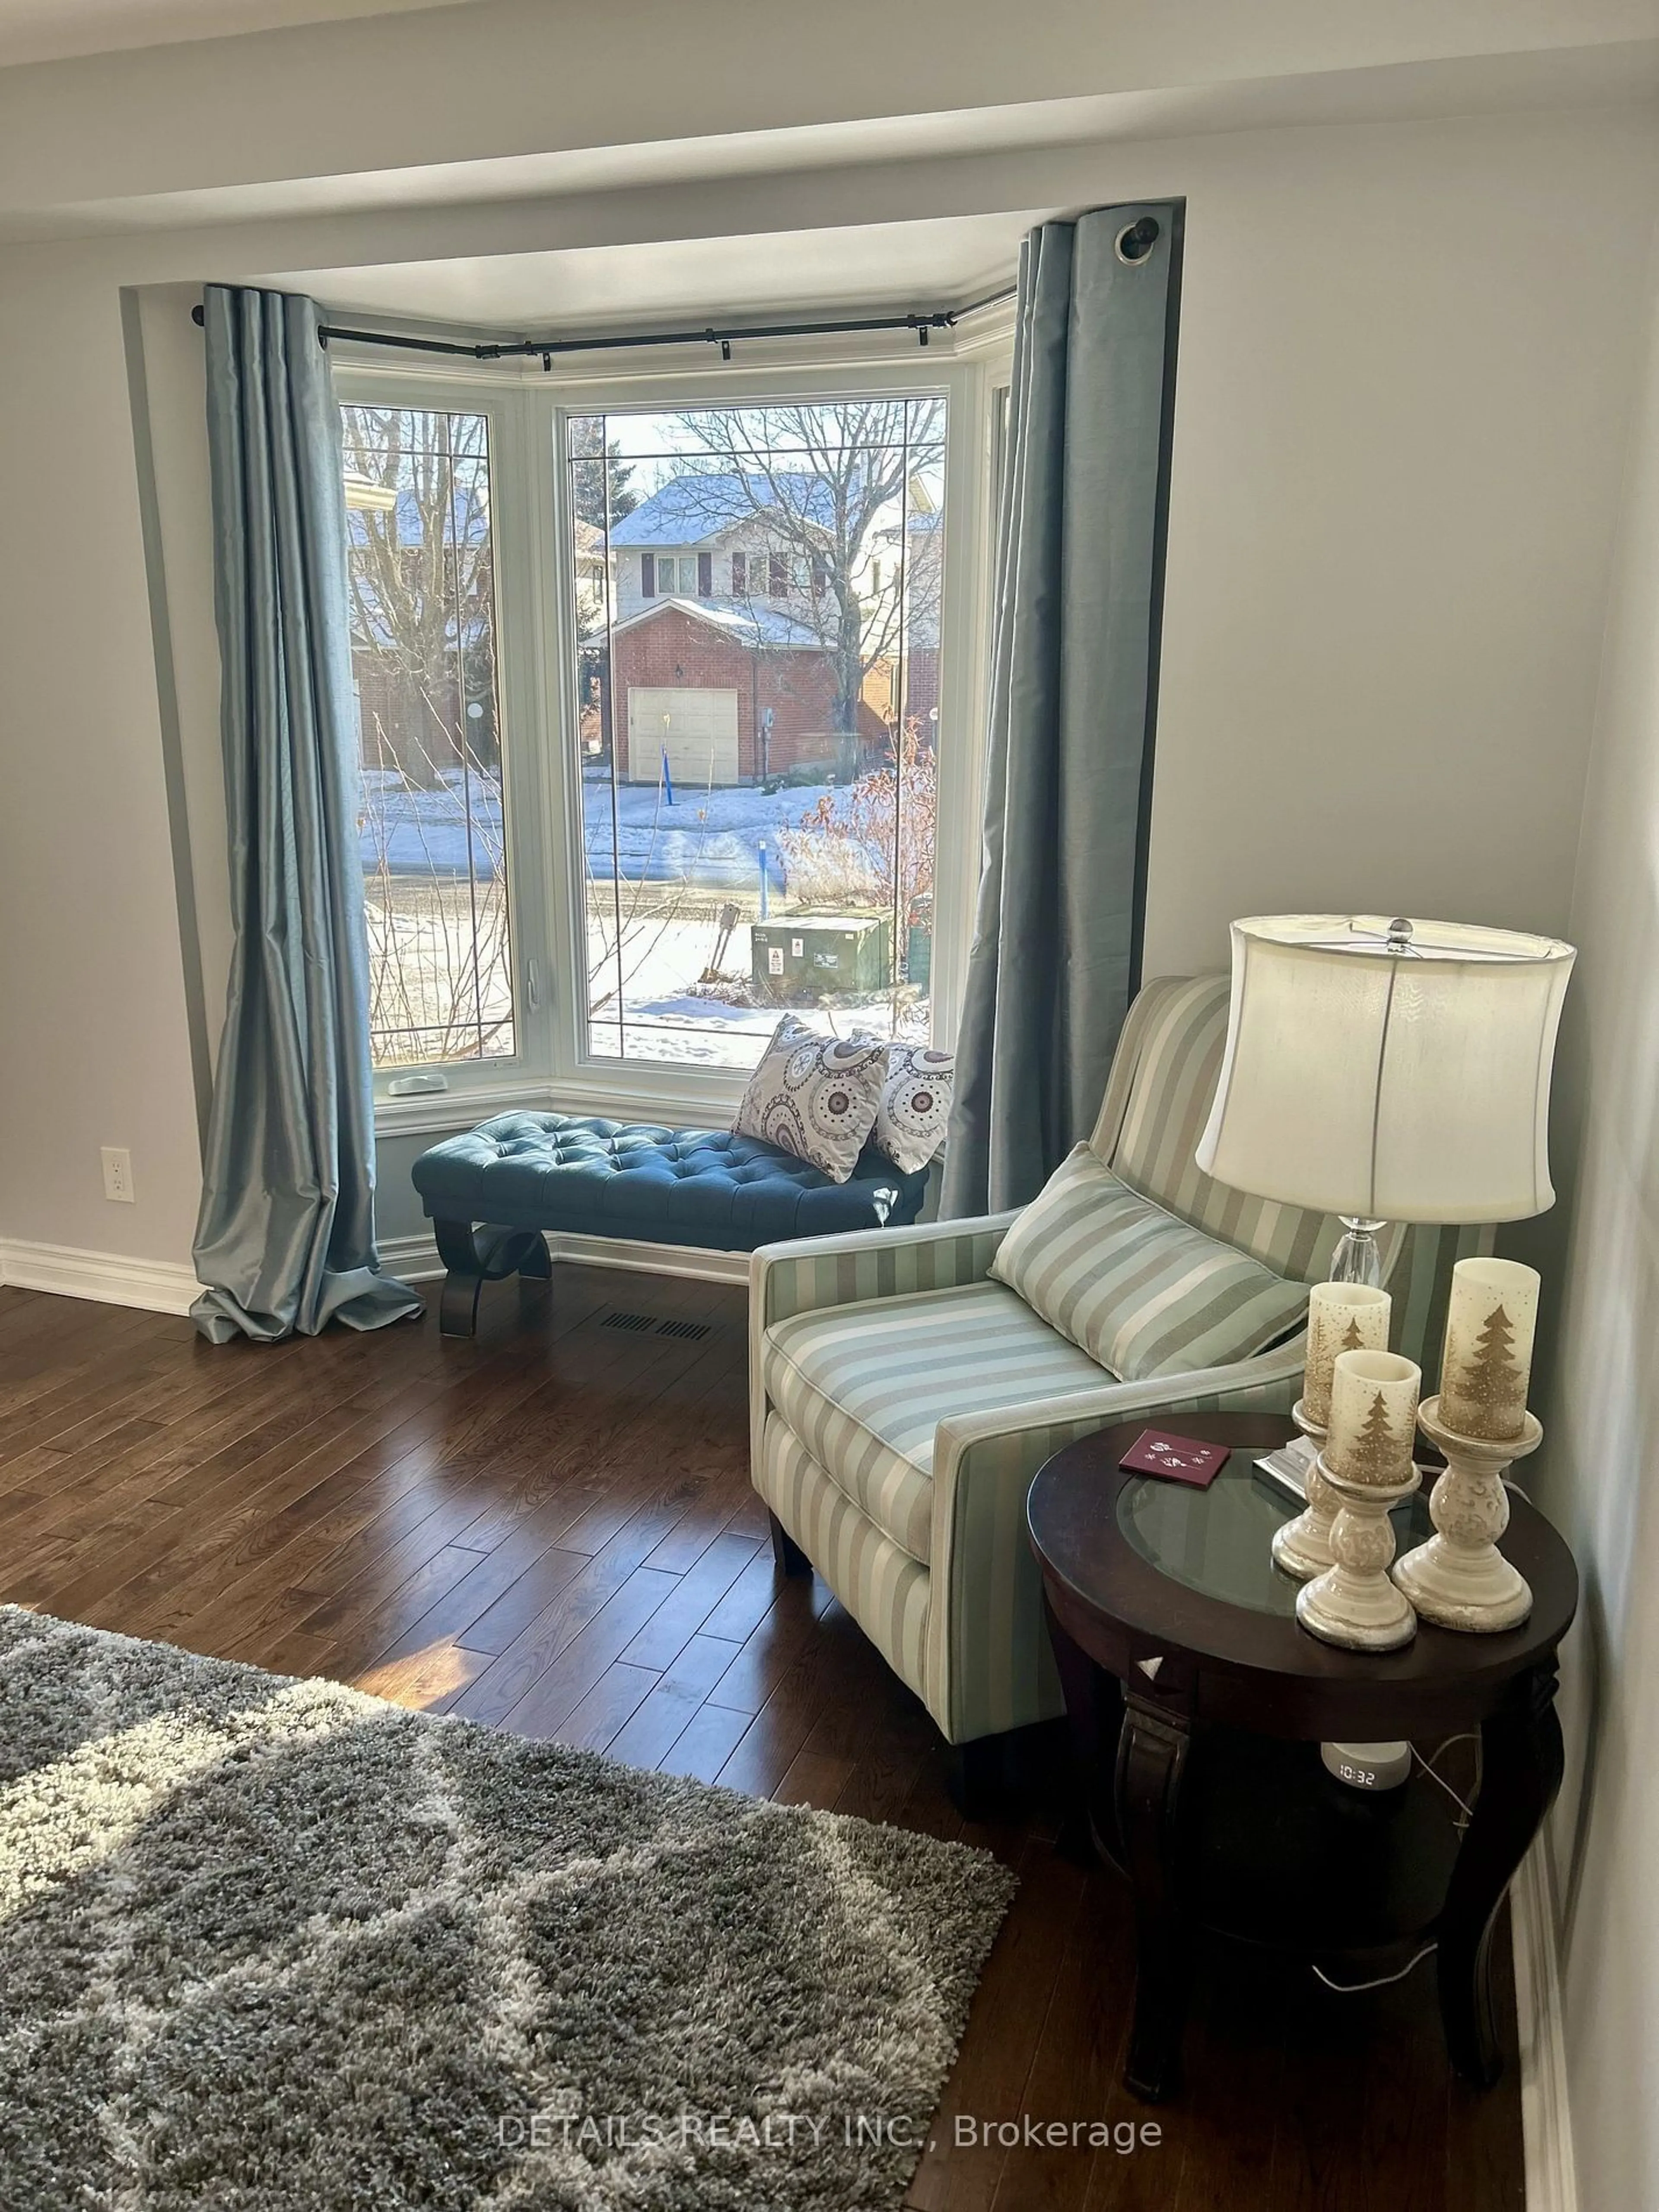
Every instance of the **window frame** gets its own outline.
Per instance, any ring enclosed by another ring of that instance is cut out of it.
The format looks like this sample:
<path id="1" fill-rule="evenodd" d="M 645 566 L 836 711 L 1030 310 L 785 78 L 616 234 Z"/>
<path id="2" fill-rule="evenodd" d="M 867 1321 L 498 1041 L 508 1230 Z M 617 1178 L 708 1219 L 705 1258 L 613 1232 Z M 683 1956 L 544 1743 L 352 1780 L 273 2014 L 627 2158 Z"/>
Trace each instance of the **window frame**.
<path id="1" fill-rule="evenodd" d="M 534 694 L 539 661 L 535 653 L 536 615 L 520 501 L 501 496 L 504 485 L 520 481 L 527 463 L 523 414 L 512 391 L 482 380 L 465 381 L 416 372 L 391 376 L 352 368 L 336 371 L 336 398 L 342 407 L 356 404 L 483 416 L 487 422 L 495 635 L 497 726 L 502 766 L 503 849 L 506 854 L 509 975 L 513 1002 L 514 1051 L 481 1059 L 400 1064 L 374 1069 L 376 1118 L 407 1102 L 411 1115 L 441 1098 L 460 1096 L 505 1103 L 516 1100 L 549 1065 L 552 1043 L 549 981 L 534 950 L 545 938 L 544 921 L 537 910 L 546 891 L 538 854 L 545 849 L 547 799 Z"/>
<path id="2" fill-rule="evenodd" d="M 940 722 L 963 735 L 939 755 L 931 1035 L 948 1048 L 957 1028 L 977 892 L 992 564 L 992 387 L 1007 374 L 988 359 L 852 355 L 805 365 L 651 369 L 624 363 L 603 374 L 538 374 L 530 367 L 416 370 L 340 352 L 334 377 L 339 402 L 484 413 L 489 422 L 504 818 L 515 1046 L 512 1057 L 375 1071 L 376 1128 L 383 1133 L 435 1133 L 511 1106 L 548 1107 L 691 1125 L 728 1122 L 747 1081 L 746 1071 L 604 1058 L 590 1052 L 587 1035 L 581 791 L 576 750 L 576 650 L 566 427 L 571 417 L 867 394 L 897 398 L 938 392 L 946 397 L 945 573 L 940 610 Z M 392 1095 L 392 1082 L 424 1078 L 415 1095 Z"/>

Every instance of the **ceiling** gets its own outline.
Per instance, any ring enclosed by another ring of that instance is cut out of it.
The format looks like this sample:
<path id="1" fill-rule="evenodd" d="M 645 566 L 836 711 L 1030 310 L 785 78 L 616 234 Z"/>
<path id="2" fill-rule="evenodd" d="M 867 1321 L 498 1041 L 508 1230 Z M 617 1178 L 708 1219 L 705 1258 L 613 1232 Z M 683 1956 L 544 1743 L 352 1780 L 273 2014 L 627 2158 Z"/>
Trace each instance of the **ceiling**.
<path id="1" fill-rule="evenodd" d="M 1202 125 L 1215 103 L 1200 96 L 1136 94 L 1109 98 L 1087 97 L 748 131 L 603 143 L 543 154 L 335 174 L 70 204 L 59 212 L 78 227 L 100 231 L 289 219 L 368 210 L 456 206 L 761 176 L 792 170 L 839 170 L 874 163 L 1030 149 Z"/>
<path id="2" fill-rule="evenodd" d="M 293 176 L 112 198 L 64 199 L 50 209 L 0 210 L 0 241 L 467 207 L 519 204 L 659 186 L 944 160 L 1298 125 L 1392 121 L 1651 99 L 1659 95 L 1659 40 L 1560 54 L 1520 54 L 1324 73 L 1310 77 L 1097 94 L 688 137 L 641 136 L 539 153 Z M 327 0 L 168 0 L 204 18 L 210 10 L 246 16 L 282 5 L 319 11 Z M 0 0 L 0 59 L 8 12 L 55 4 L 73 10 L 111 8 L 117 0 Z M 338 14 L 423 5 L 423 0 L 332 0 Z M 161 0 L 118 0 L 135 16 L 161 7 Z"/>
<path id="3" fill-rule="evenodd" d="M 868 307 L 927 310 L 965 303 L 1012 279 L 1021 237 L 1053 210 L 1037 210 L 763 235 L 710 237 L 342 270 L 298 270 L 263 276 L 260 281 L 312 293 L 337 314 L 343 311 L 538 335 L 574 330 L 645 329 L 805 313 L 829 318 Z"/>
<path id="4" fill-rule="evenodd" d="M 313 22 L 405 11 L 443 4 L 457 4 L 457 0 L 0 0 L 0 67 L 187 40 L 234 35 Z"/>

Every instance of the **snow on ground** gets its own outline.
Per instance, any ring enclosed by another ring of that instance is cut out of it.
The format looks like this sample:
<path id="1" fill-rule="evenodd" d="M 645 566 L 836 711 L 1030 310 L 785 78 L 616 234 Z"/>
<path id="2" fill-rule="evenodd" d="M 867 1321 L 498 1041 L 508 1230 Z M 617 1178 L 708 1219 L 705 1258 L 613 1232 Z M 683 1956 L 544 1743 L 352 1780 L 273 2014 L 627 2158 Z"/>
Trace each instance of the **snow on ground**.
<path id="1" fill-rule="evenodd" d="M 682 881 L 698 888 L 726 891 L 758 886 L 760 844 L 767 843 L 770 889 L 778 894 L 786 888 L 776 843 L 778 830 L 794 828 L 832 786 L 792 787 L 770 794 L 748 786 L 677 792 L 672 805 L 657 786 L 611 784 L 607 775 L 589 773 L 584 779 L 585 839 L 590 877 L 595 880 Z M 450 771 L 436 790 L 412 790 L 393 771 L 364 770 L 360 844 L 365 872 L 459 878 L 467 875 L 469 811 L 472 867 L 482 877 L 495 872 L 502 848 L 502 811 L 499 782 L 494 776 Z"/>
<path id="2" fill-rule="evenodd" d="M 752 1069 L 785 1010 L 781 1005 L 750 1006 L 692 994 L 689 988 L 699 977 L 712 954 L 714 933 L 709 923 L 677 921 L 654 928 L 649 944 L 624 943 L 621 999 L 628 1058 Z M 812 1027 L 834 1034 L 895 1035 L 927 1042 L 927 1006 L 907 991 L 900 994 L 896 1012 L 892 997 L 884 994 L 826 1005 L 802 1004 L 798 1010 Z M 590 1023 L 593 1051 L 603 1057 L 617 1054 L 617 998 L 596 1009 Z M 750 929 L 741 925 L 733 931 L 722 962 L 725 974 L 746 977 L 750 971 Z M 608 969 L 603 969 L 593 949 L 592 991 L 596 1000 L 617 975 L 614 956 Z"/>
<path id="3" fill-rule="evenodd" d="M 609 916 L 597 907 L 590 911 L 589 951 L 592 1011 L 589 1048 L 599 1057 L 620 1056 L 619 1004 L 628 1059 L 747 1070 L 755 1066 L 784 1009 L 780 1004 L 756 1006 L 703 996 L 692 990 L 717 951 L 719 931 L 713 920 L 655 915 L 626 929 L 619 973 Z M 372 1018 L 392 1055 L 400 1058 L 411 1042 L 406 1024 L 427 1024 L 427 1042 L 445 1038 L 464 1052 L 469 1031 L 476 1036 L 480 1010 L 489 1054 L 512 1051 L 511 995 L 502 939 L 476 981 L 470 958 L 471 939 L 460 913 L 398 912 L 371 896 L 366 904 L 373 976 L 386 967 L 396 986 L 376 996 Z M 927 1042 L 927 1004 L 903 990 L 827 1004 L 801 1003 L 797 1009 L 812 1027 L 842 1036 L 858 1032 Z M 750 974 L 750 927 L 742 922 L 732 930 L 721 957 L 723 974 L 740 985 Z M 464 889 L 447 884 L 435 894 L 443 903 L 465 899 Z"/>
<path id="4" fill-rule="evenodd" d="M 662 1060 L 684 1065 L 754 1069 L 786 1008 L 728 1008 L 697 1000 L 637 1000 L 631 992 L 625 1000 L 627 1058 L 635 1060 Z M 805 1004 L 794 1009 L 810 1028 L 836 1036 L 896 1036 L 925 1045 L 929 1037 L 926 1002 L 901 1009 L 896 1023 L 888 998 L 884 998 L 838 1003 L 833 1007 Z M 597 1019 L 591 1024 L 592 1050 L 597 1057 L 617 1057 L 617 1024 Z"/>
<path id="5" fill-rule="evenodd" d="M 486 878 L 498 870 L 501 842 L 501 799 L 494 779 L 454 772 L 438 790 L 412 791 L 396 775 L 367 771 L 361 845 L 368 885 L 369 935 L 377 959 L 395 945 L 396 1006 L 376 1010 L 386 1025 L 411 1018 L 441 1025 L 476 1006 L 466 913 L 469 812 L 474 868 Z M 783 1010 L 696 996 L 691 991 L 720 949 L 714 912 L 683 916 L 649 896 L 635 913 L 624 900 L 620 974 L 615 948 L 616 914 L 610 891 L 589 892 L 589 955 L 592 999 L 591 1048 L 597 1055 L 746 1069 L 755 1066 Z M 775 843 L 778 830 L 795 826 L 830 787 L 792 787 L 770 795 L 745 787 L 678 796 L 672 809 L 654 787 L 617 786 L 614 795 L 617 869 L 612 872 L 613 789 L 607 777 L 589 775 L 584 787 L 590 872 L 596 883 L 683 883 L 690 890 L 720 892 L 757 889 L 760 843 L 767 842 L 769 890 L 778 899 L 787 890 Z M 927 1006 L 905 992 L 799 1009 L 814 1027 L 843 1036 L 855 1030 L 927 1040 Z M 486 1023 L 511 1012 L 503 939 L 478 981 Z M 750 927 L 741 920 L 720 954 L 722 973 L 745 983 L 750 973 Z M 492 1049 L 510 1049 L 507 1033 L 496 1032 Z M 374 887 L 383 865 L 392 882 Z M 619 1005 L 626 1042 L 617 1036 Z"/>

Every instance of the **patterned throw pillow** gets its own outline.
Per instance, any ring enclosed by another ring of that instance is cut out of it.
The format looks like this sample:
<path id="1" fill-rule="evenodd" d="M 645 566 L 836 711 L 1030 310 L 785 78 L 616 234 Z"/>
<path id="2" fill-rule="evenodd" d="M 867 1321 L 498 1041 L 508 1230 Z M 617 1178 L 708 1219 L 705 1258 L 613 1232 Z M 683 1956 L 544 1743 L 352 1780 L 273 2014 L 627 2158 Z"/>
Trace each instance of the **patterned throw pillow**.
<path id="1" fill-rule="evenodd" d="M 764 1139 L 820 1169 L 836 1182 L 847 1182 L 876 1124 L 889 1048 L 885 1043 L 866 1038 L 836 1039 L 814 1031 L 789 1013 L 780 1023 L 747 1088 L 733 1126 L 736 1132 Z"/>
<path id="2" fill-rule="evenodd" d="M 954 1072 L 954 1054 L 896 1042 L 888 1048 L 886 1075 L 872 1139 L 878 1149 L 902 1170 L 914 1172 L 927 1167 L 944 1139 L 951 1106 Z"/>
<path id="3" fill-rule="evenodd" d="M 990 1269 L 1047 1322 L 1121 1381 L 1137 1381 L 1231 1364 L 1279 1344 L 1304 1325 L 1309 1294 L 1307 1285 L 1279 1279 L 1254 1258 L 1185 1223 L 1128 1188 L 1085 1145 L 1079 1145 L 1013 1224 Z"/>

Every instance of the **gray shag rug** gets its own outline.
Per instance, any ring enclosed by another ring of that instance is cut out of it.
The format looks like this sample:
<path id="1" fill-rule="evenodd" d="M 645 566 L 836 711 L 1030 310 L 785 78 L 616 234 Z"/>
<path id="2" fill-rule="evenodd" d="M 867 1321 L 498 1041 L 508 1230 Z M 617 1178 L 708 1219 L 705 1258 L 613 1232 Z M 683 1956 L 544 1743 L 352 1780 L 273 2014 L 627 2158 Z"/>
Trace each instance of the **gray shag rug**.
<path id="1" fill-rule="evenodd" d="M 395 2212 L 401 2207 L 647 2212 L 888 2212 L 900 2204 L 1014 1882 L 987 1854 L 852 1819 L 778 1807 L 563 1748 L 408 1712 L 330 1682 L 293 1680 L 0 1607 L 0 2197 L 8 2212 Z"/>

